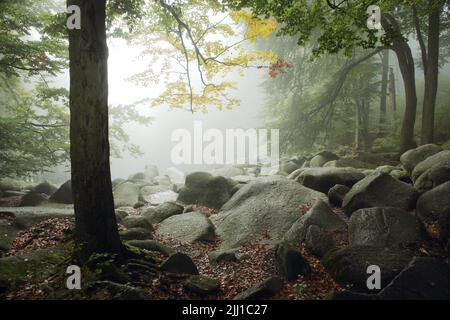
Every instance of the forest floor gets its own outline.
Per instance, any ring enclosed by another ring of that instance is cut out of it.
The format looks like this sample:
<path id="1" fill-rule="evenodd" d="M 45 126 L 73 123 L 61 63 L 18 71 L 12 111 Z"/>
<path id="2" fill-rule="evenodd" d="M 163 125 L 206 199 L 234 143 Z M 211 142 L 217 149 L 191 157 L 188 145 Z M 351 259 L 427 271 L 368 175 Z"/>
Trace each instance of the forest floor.
<path id="1" fill-rule="evenodd" d="M 261 239 L 240 248 L 238 253 L 244 259 L 234 262 L 226 262 L 210 263 L 208 253 L 217 249 L 221 241 L 186 243 L 167 238 L 159 238 L 154 234 L 155 239 L 177 251 L 184 253 L 190 256 L 198 268 L 200 275 L 215 279 L 220 282 L 220 289 L 217 293 L 205 296 L 186 291 L 181 283 L 187 276 L 158 272 L 151 280 L 146 278 L 145 285 L 148 299 L 231 299 L 239 293 L 252 286 L 272 276 L 277 275 L 274 258 L 274 247 L 267 245 L 269 234 L 263 235 Z M 38 249 L 49 249 L 70 241 L 74 227 L 74 218 L 56 218 L 44 221 L 18 233 L 10 250 L 4 256 L 18 256 L 32 252 Z M 299 248 L 302 254 L 308 261 L 312 270 L 308 275 L 291 282 L 284 281 L 283 289 L 272 299 L 324 299 L 331 290 L 340 290 L 340 287 L 323 268 L 319 259 L 310 254 L 303 248 Z M 46 279 L 37 279 L 32 273 L 27 281 L 17 286 L 11 291 L 4 294 L 5 299 L 45 299 L 58 291 L 65 280 L 61 269 L 56 271 Z M 202 207 L 200 211 L 209 216 L 217 211 Z M 155 252 L 160 262 L 164 260 L 162 254 Z M 298 208 L 301 213 L 307 212 L 308 208 Z M 340 244 L 345 245 L 343 241 L 339 240 Z M 119 229 L 124 228 L 119 223 Z"/>
<path id="2" fill-rule="evenodd" d="M 220 282 L 220 290 L 216 293 L 208 295 L 199 295 L 186 290 L 182 283 L 188 275 L 172 274 L 159 271 L 150 275 L 146 274 L 136 282 L 140 288 L 144 290 L 146 299 L 231 299 L 239 293 L 272 276 L 277 275 L 274 248 L 270 244 L 270 238 L 268 234 L 263 234 L 261 239 L 252 242 L 240 248 L 238 253 L 243 258 L 235 262 L 225 262 L 211 263 L 208 257 L 208 253 L 217 249 L 220 245 L 220 239 L 213 242 L 202 242 L 186 243 L 167 238 L 160 238 L 154 233 L 154 239 L 179 252 L 184 253 L 191 257 L 199 271 L 200 275 L 215 279 Z M 54 218 L 39 223 L 18 233 L 10 250 L 4 256 L 20 256 L 41 249 L 55 248 L 71 242 L 74 226 L 74 218 Z M 343 290 L 324 269 L 319 259 L 308 253 L 304 247 L 298 247 L 302 255 L 308 260 L 311 270 L 309 274 L 291 282 L 285 281 L 282 290 L 271 299 L 302 299 L 313 300 L 326 298 L 332 290 L 337 291 Z M 31 273 L 27 281 L 18 285 L 10 291 L 1 295 L 6 299 L 46 299 L 57 296 L 64 289 L 66 275 L 63 266 L 59 266 L 43 280 L 41 275 Z M 444 256 L 442 250 L 436 240 L 437 235 L 435 227 L 429 226 L 428 231 L 430 238 L 429 242 L 417 244 L 412 249 L 419 254 L 425 256 Z M 95 290 L 87 296 L 76 296 L 75 298 L 87 299 L 98 298 L 104 299 L 113 298 L 103 291 L 100 295 Z M 347 245 L 346 235 L 334 234 L 334 240 L 339 248 Z M 217 210 L 197 206 L 196 210 L 201 212 L 207 216 L 217 214 Z M 161 253 L 151 251 L 153 256 L 152 263 L 160 264 L 165 258 Z M 299 215 L 306 213 L 311 206 L 302 204 L 299 208 Z M 340 208 L 333 208 L 335 213 L 346 219 Z M 70 259 L 71 251 L 70 247 L 65 258 Z M 119 229 L 125 228 L 119 224 Z"/>

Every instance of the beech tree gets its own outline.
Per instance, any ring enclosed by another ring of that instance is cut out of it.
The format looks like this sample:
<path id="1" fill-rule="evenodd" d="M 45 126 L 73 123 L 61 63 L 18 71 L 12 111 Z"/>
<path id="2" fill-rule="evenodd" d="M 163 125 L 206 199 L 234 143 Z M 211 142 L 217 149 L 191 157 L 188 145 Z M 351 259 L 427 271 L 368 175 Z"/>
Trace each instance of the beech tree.
<path id="1" fill-rule="evenodd" d="M 325 53 L 335 53 L 342 52 L 349 56 L 353 53 L 355 48 L 374 49 L 371 53 L 353 63 L 342 70 L 343 77 L 339 79 L 335 89 L 330 96 L 336 97 L 342 85 L 341 80 L 344 81 L 350 69 L 384 49 L 390 49 L 394 51 L 397 57 L 404 83 L 405 99 L 405 111 L 402 126 L 399 151 L 402 152 L 415 146 L 414 137 L 414 130 L 416 117 L 417 97 L 415 83 L 415 74 L 414 61 L 411 50 L 398 21 L 393 12 L 398 6 L 398 1 L 365 1 L 342 1 L 339 6 L 333 6 L 331 1 L 324 2 L 320 1 L 288 1 L 254 0 L 250 1 L 234 0 L 228 0 L 229 5 L 238 8 L 247 7 L 251 8 L 255 15 L 261 15 L 275 18 L 282 26 L 279 33 L 297 37 L 300 46 L 315 38 L 315 55 L 319 56 Z M 368 8 L 373 5 L 379 5 L 381 9 L 380 14 L 380 21 L 384 34 L 380 37 L 378 30 L 367 28 L 367 22 L 369 18 Z M 411 5 L 405 2 L 400 5 L 410 8 Z M 325 103 L 331 103 L 330 98 Z"/>
<path id="2" fill-rule="evenodd" d="M 72 185 L 76 225 L 75 230 L 75 237 L 76 245 L 75 256 L 79 261 L 84 262 L 94 253 L 101 253 L 105 252 L 122 256 L 124 252 L 124 248 L 119 237 L 114 209 L 110 168 L 110 152 L 108 122 L 108 71 L 107 66 L 108 52 L 106 30 L 106 0 L 68 0 L 68 6 L 77 5 L 81 10 L 81 29 L 69 30 L 70 88 L 70 146 Z"/>

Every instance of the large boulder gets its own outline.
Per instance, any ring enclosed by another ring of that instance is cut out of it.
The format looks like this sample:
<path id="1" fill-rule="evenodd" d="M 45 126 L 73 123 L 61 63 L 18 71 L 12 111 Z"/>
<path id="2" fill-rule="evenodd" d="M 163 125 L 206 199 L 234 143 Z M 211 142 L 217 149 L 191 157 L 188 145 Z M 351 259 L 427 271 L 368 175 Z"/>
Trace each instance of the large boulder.
<path id="1" fill-rule="evenodd" d="M 352 187 L 356 183 L 365 177 L 365 176 L 360 170 L 352 168 L 344 168 L 326 167 L 321 168 L 313 168 L 307 169 L 301 172 L 297 177 L 296 181 L 307 187 L 321 192 L 326 193 L 333 187 L 338 184 L 344 185 L 348 187 Z"/>
<path id="2" fill-rule="evenodd" d="M 30 191 L 25 195 L 21 198 L 21 201 L 19 205 L 21 207 L 33 206 L 37 206 L 44 202 L 48 200 L 48 196 L 42 193 L 39 193 L 34 191 Z"/>
<path id="3" fill-rule="evenodd" d="M 311 167 L 321 167 L 327 162 L 339 159 L 339 157 L 333 153 L 328 151 L 323 151 L 318 153 L 310 160 L 309 165 Z"/>
<path id="4" fill-rule="evenodd" d="M 143 217 L 152 224 L 159 223 L 168 218 L 172 216 L 177 215 L 183 213 L 184 208 L 180 205 L 173 202 L 166 202 L 161 204 L 156 207 L 153 207 L 146 209 L 141 213 Z"/>
<path id="5" fill-rule="evenodd" d="M 450 166 L 450 150 L 445 150 L 428 157 L 415 166 L 412 172 L 411 176 L 413 181 L 415 181 L 424 173 L 428 170 L 433 167 L 446 167 Z"/>
<path id="6" fill-rule="evenodd" d="M 433 223 L 438 221 L 440 216 L 450 207 L 450 181 L 442 184 L 431 190 L 426 192 L 420 196 L 417 202 L 417 208 L 416 212 L 419 218 L 423 221 L 429 223 Z"/>
<path id="7" fill-rule="evenodd" d="M 295 246 L 303 242 L 305 239 L 309 226 L 315 225 L 326 231 L 333 232 L 344 232 L 347 228 L 347 224 L 335 213 L 331 210 L 327 203 L 319 199 L 315 203 L 306 213 L 293 224 L 285 234 L 282 240 Z"/>
<path id="8" fill-rule="evenodd" d="M 155 185 L 153 186 L 145 186 L 140 189 L 139 200 L 139 201 L 150 202 L 151 196 L 155 194 L 171 190 L 170 186 Z"/>
<path id="9" fill-rule="evenodd" d="M 114 199 L 115 208 L 121 207 L 134 206 L 139 200 L 139 187 L 131 182 L 125 182 L 120 184 L 115 188 L 113 193 Z"/>
<path id="10" fill-rule="evenodd" d="M 355 211 L 362 208 L 379 207 L 395 207 L 409 211 L 415 208 L 417 197 L 418 195 L 416 191 L 412 186 L 400 181 L 385 173 L 379 172 L 368 176 L 354 185 L 350 191 L 346 195 L 343 202 L 343 206 L 347 215 L 349 216 Z"/>
<path id="11" fill-rule="evenodd" d="M 211 218 L 216 227 L 216 231 L 222 240 L 221 249 L 227 249 L 240 246 L 254 240 L 261 238 L 266 231 L 269 234 L 272 240 L 277 241 L 281 239 L 285 233 L 300 216 L 299 205 L 314 202 L 317 198 L 326 199 L 325 195 L 316 191 L 307 188 L 291 180 L 278 176 L 272 177 L 261 177 L 245 185 L 237 191 L 229 201 L 224 205 L 219 213 Z"/>
<path id="12" fill-rule="evenodd" d="M 349 221 L 349 245 L 365 245 L 387 247 L 410 244 L 425 239 L 425 231 L 420 221 L 413 215 L 401 209 L 389 207 L 382 208 L 377 207 L 373 208 L 367 208 L 358 210 L 353 213 Z"/>
<path id="13" fill-rule="evenodd" d="M 323 167 L 349 167 L 353 168 L 370 169 L 375 169 L 376 167 L 375 165 L 361 161 L 356 159 L 348 158 L 340 158 L 342 159 L 334 160 L 330 161 L 324 164 Z"/>
<path id="14" fill-rule="evenodd" d="M 34 187 L 33 191 L 37 193 L 41 193 L 51 196 L 56 192 L 58 188 L 50 184 L 49 182 L 45 181 L 38 184 L 38 185 Z"/>
<path id="15" fill-rule="evenodd" d="M 160 192 L 152 194 L 148 197 L 146 202 L 150 203 L 152 205 L 160 205 L 167 202 L 174 202 L 176 201 L 178 197 L 178 193 L 175 192 L 171 190 L 167 190 L 167 191 Z"/>
<path id="16" fill-rule="evenodd" d="M 224 167 L 216 169 L 211 170 L 210 173 L 214 176 L 220 176 L 228 178 L 231 178 L 237 176 L 243 175 L 245 174 L 245 170 L 243 168 L 231 166 L 226 166 L 228 167 Z"/>
<path id="17" fill-rule="evenodd" d="M 67 204 L 73 204 L 73 200 L 72 189 L 71 180 L 68 180 L 68 181 L 61 185 L 57 191 L 53 193 L 49 200 L 51 202 Z"/>
<path id="18" fill-rule="evenodd" d="M 323 229 L 316 225 L 310 225 L 307 230 L 305 240 L 305 248 L 311 253 L 319 257 L 323 257 L 326 253 L 335 247 L 335 243 L 333 239 L 330 234 Z"/>
<path id="19" fill-rule="evenodd" d="M 186 178 L 186 183 L 184 187 L 180 189 L 177 201 L 186 204 L 197 204 L 212 208 L 219 209 L 223 204 L 229 200 L 232 194 L 233 186 L 229 180 L 221 176 L 217 176 L 215 177 L 206 172 L 195 172 L 190 174 Z"/>
<path id="20" fill-rule="evenodd" d="M 283 280 L 278 277 L 271 277 L 259 283 L 252 287 L 245 290 L 234 297 L 233 300 L 256 300 L 267 299 L 273 296 L 278 293 L 282 289 L 283 285 Z"/>
<path id="21" fill-rule="evenodd" d="M 131 174 L 128 178 L 128 180 L 133 181 L 139 181 L 147 183 L 153 183 L 153 178 L 147 175 L 143 172 L 139 172 L 137 173 Z"/>
<path id="22" fill-rule="evenodd" d="M 293 161 L 286 161 L 282 163 L 280 167 L 280 171 L 284 172 L 288 174 L 290 174 L 296 170 L 300 168 L 300 165 L 297 163 Z"/>
<path id="23" fill-rule="evenodd" d="M 450 166 L 445 165 L 443 166 L 436 165 L 438 166 L 434 166 L 427 170 L 416 179 L 414 183 L 414 186 L 419 193 L 423 193 L 436 187 L 441 184 L 446 183 L 444 182 L 450 181 Z"/>
<path id="24" fill-rule="evenodd" d="M 402 154 L 400 158 L 400 161 L 405 170 L 410 173 L 413 171 L 414 167 L 427 158 L 433 155 L 442 151 L 442 148 L 436 145 L 432 144 L 426 144 L 414 149 L 409 150 Z"/>
<path id="25" fill-rule="evenodd" d="M 158 226 L 156 232 L 157 236 L 175 239 L 180 241 L 192 243 L 192 242 L 204 240 L 205 241 L 213 241 L 215 238 L 214 226 L 208 218 L 199 212 L 191 212 L 187 213 L 172 216 L 162 221 Z"/>
<path id="26" fill-rule="evenodd" d="M 240 176 L 235 176 L 231 178 L 234 181 L 240 184 L 245 184 L 256 179 L 256 177 L 255 176 L 245 175 L 238 175 Z"/>
<path id="27" fill-rule="evenodd" d="M 400 300 L 450 300 L 450 265 L 440 259 L 429 257 L 414 257 L 412 260 L 378 295 L 381 299 Z"/>
<path id="28" fill-rule="evenodd" d="M 341 285 L 358 292 L 370 292 L 367 287 L 366 282 L 368 277 L 367 270 L 368 266 L 375 265 L 381 269 L 381 288 L 383 288 L 393 280 L 410 261 L 414 255 L 406 250 L 395 250 L 378 247 L 368 246 L 348 246 L 343 248 L 329 251 L 322 259 L 322 264 L 330 275 Z"/>

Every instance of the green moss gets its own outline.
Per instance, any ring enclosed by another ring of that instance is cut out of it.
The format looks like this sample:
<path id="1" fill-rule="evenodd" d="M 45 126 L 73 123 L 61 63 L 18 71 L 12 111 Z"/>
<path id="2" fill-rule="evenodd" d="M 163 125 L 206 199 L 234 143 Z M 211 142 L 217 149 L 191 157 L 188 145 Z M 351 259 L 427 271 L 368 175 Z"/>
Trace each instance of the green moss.
<path id="1" fill-rule="evenodd" d="M 13 256 L 0 259 L 0 285 L 1 289 L 6 290 L 15 286 L 33 279 L 33 283 L 38 283 L 42 280 L 47 278 L 51 275 L 55 274 L 60 266 L 71 257 L 71 243 L 66 243 L 50 249 L 37 250 L 20 256 Z"/>
<path id="2" fill-rule="evenodd" d="M 127 257 L 129 258 L 136 259 L 140 259 L 144 260 L 158 263 L 162 262 L 161 258 L 157 255 L 156 255 L 154 251 L 150 251 L 145 249 L 137 248 L 139 247 L 134 246 L 127 242 L 124 242 L 124 246 L 126 251 L 127 251 Z"/>
<path id="3" fill-rule="evenodd" d="M 450 140 L 449 140 L 441 146 L 442 148 L 442 149 L 446 150 L 450 150 Z"/>

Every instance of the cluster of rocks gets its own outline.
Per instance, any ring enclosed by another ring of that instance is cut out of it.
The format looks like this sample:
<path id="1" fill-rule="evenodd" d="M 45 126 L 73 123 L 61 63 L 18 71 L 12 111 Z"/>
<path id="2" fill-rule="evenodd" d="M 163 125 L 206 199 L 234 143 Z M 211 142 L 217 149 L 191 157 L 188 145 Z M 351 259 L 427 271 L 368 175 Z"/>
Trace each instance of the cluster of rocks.
<path id="1" fill-rule="evenodd" d="M 209 253 L 210 263 L 244 261 L 239 255 L 239 249 L 262 239 L 271 250 L 278 274 L 239 294 L 236 299 L 250 299 L 267 298 L 281 290 L 284 281 L 292 281 L 311 272 L 308 260 L 299 252 L 302 245 L 308 253 L 318 257 L 327 271 L 347 291 L 334 293 L 331 297 L 335 299 L 347 299 L 450 298 L 450 265 L 442 258 L 419 257 L 412 247 L 429 239 L 424 225 L 434 224 L 439 228 L 441 246 L 449 252 L 450 244 L 450 151 L 443 150 L 437 145 L 425 145 L 400 155 L 400 163 L 380 166 L 350 158 L 342 158 L 326 150 L 309 157 L 297 157 L 283 160 L 279 167 L 261 166 L 226 167 L 206 172 L 194 172 L 187 175 L 175 168 L 170 168 L 161 176 L 155 166 L 147 167 L 146 171 L 132 175 L 127 180 L 119 179 L 112 181 L 117 221 L 126 228 L 119 233 L 122 239 L 137 247 L 160 252 L 168 258 L 161 266 L 164 271 L 183 273 L 192 275 L 184 285 L 187 290 L 207 294 L 220 289 L 217 280 L 202 277 L 191 258 L 158 242 L 153 238 L 170 238 L 186 243 L 220 240 L 219 249 Z M 71 203 L 71 185 L 69 180 L 58 189 L 46 184 L 37 186 L 24 195 L 22 201 L 34 200 L 31 195 L 41 194 L 45 202 Z M 381 268 L 381 290 L 370 291 L 367 287 L 367 268 L 370 264 Z M 15 208 L 0 208 L 0 212 L 8 212 L 13 216 L 14 226 L 27 226 L 22 221 L 37 221 L 33 214 L 26 218 Z M 216 214 L 206 215 L 198 210 L 201 206 L 216 210 Z M 1 234 L 9 234 L 11 225 L 1 226 Z M 15 236 L 13 232 L 3 246 Z M 73 214 L 73 212 L 58 212 L 58 214 Z M 302 206 L 306 212 L 301 214 Z"/>

